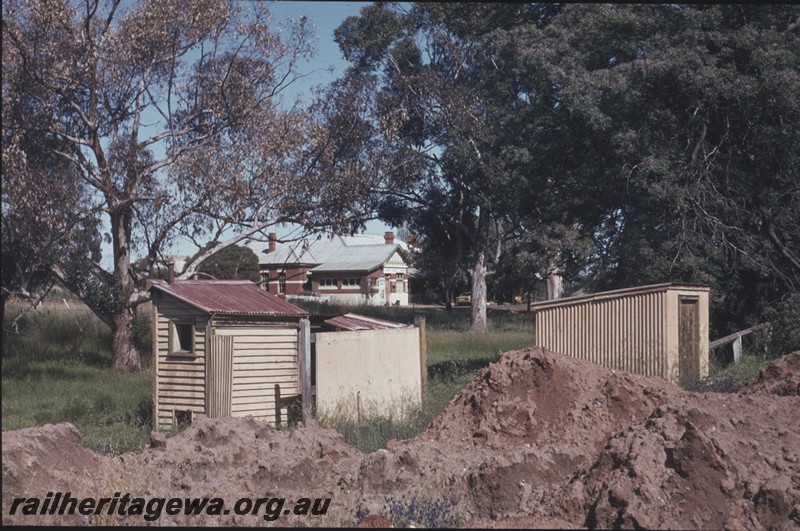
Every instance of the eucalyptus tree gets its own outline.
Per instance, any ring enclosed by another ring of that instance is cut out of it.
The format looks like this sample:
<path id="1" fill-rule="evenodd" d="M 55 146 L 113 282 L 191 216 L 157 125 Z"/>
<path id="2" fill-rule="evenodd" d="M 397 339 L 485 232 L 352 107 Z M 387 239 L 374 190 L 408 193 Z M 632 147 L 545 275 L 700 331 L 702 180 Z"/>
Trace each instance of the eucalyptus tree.
<path id="1" fill-rule="evenodd" d="M 794 318 L 800 310 L 800 96 L 800 9 L 789 5 L 567 5 L 546 32 L 548 44 L 535 47 L 537 74 L 544 72 L 557 87 L 565 143 L 570 138 L 585 163 L 574 166 L 584 186 L 602 185 L 603 194 L 578 194 L 598 200 L 584 205 L 595 218 L 597 286 L 619 287 L 635 283 L 674 280 L 708 283 L 715 287 L 715 315 L 740 327 L 765 318 L 770 308 L 794 306 Z"/>
<path id="2" fill-rule="evenodd" d="M 372 81 L 376 87 L 373 120 L 379 127 L 381 141 L 392 145 L 395 154 L 403 152 L 416 170 L 385 175 L 383 185 L 376 190 L 383 199 L 381 218 L 395 222 L 408 222 L 419 230 L 424 248 L 426 233 L 438 235 L 436 242 L 449 242 L 466 254 L 472 294 L 471 329 L 486 330 L 486 279 L 501 256 L 505 241 L 516 234 L 515 212 L 508 208 L 507 198 L 515 193 L 517 184 L 503 166 L 504 133 L 497 128 L 513 99 L 513 75 L 499 66 L 498 48 L 494 44 L 495 33 L 523 25 L 544 26 L 558 11 L 552 7 L 533 4 L 436 4 L 432 3 L 396 4 L 379 3 L 362 8 L 360 16 L 347 18 L 334 34 L 346 59 L 352 64 L 346 78 Z"/>
<path id="3" fill-rule="evenodd" d="M 193 242 L 199 251 L 180 274 L 187 278 L 209 256 L 279 221 L 295 221 L 309 227 L 326 223 L 349 225 L 358 202 L 347 167 L 337 166 L 331 151 L 337 151 L 342 134 L 315 120 L 324 110 L 311 111 L 283 98 L 286 90 L 296 78 L 298 61 L 312 52 L 308 21 L 303 17 L 280 33 L 271 23 L 266 4 L 203 0 L 142 0 L 135 3 L 112 0 L 10 0 L 3 3 L 3 180 L 36 192 L 3 200 L 4 215 L 30 211 L 51 221 L 81 219 L 111 246 L 113 271 L 103 270 L 96 252 L 61 253 L 49 257 L 50 271 L 112 328 L 114 369 L 128 371 L 140 369 L 140 357 L 131 339 L 132 320 L 136 307 L 147 300 L 146 277 L 165 260 L 164 252 L 179 237 Z M 60 161 L 55 167 L 70 177 L 51 187 L 41 171 L 29 171 L 32 152 L 50 144 L 48 157 Z M 30 112 L 19 112 L 23 99 Z M 68 230 L 62 238 L 76 241 Z M 22 245 L 37 243 L 29 237 Z"/>

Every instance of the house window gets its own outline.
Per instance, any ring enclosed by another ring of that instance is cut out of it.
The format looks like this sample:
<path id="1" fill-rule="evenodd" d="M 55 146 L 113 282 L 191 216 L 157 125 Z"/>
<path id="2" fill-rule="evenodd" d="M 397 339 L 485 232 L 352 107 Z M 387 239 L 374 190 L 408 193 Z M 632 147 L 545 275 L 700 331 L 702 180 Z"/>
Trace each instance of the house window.
<path id="1" fill-rule="evenodd" d="M 334 289 L 338 288 L 337 279 L 333 278 L 321 278 L 319 281 L 319 285 L 320 289 Z"/>
<path id="2" fill-rule="evenodd" d="M 401 280 L 405 280 L 405 273 L 398 273 L 396 274 L 396 278 L 399 282 Z"/>
<path id="3" fill-rule="evenodd" d="M 278 273 L 278 293 L 283 294 L 287 293 L 286 292 L 286 273 L 282 271 Z"/>
<path id="4" fill-rule="evenodd" d="M 169 326 L 169 343 L 168 347 L 170 355 L 194 355 L 195 351 L 195 326 L 191 323 L 185 323 L 170 321 Z"/>
<path id="5" fill-rule="evenodd" d="M 359 278 L 346 278 L 342 280 L 342 286 L 345 287 L 360 287 L 361 285 L 361 279 Z"/>

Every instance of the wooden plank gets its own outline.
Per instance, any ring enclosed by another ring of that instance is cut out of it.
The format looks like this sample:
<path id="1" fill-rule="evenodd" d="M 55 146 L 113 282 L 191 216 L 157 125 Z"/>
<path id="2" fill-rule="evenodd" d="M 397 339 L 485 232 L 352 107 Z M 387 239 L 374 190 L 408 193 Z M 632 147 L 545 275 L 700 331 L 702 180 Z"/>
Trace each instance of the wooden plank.
<path id="1" fill-rule="evenodd" d="M 425 396 L 427 385 L 428 376 L 427 361 L 427 351 L 426 328 L 426 318 L 423 316 L 417 316 L 415 319 L 415 323 L 419 330 L 420 360 L 421 380 L 420 380 L 422 396 Z"/>
<path id="2" fill-rule="evenodd" d="M 309 319 L 301 319 L 300 325 L 298 355 L 300 364 L 300 383 L 302 398 L 302 406 L 304 418 L 311 418 L 312 414 L 313 405 L 311 393 L 311 331 Z"/>
<path id="3" fill-rule="evenodd" d="M 255 398 L 271 399 L 274 400 L 274 383 L 270 389 L 246 389 L 234 388 L 232 394 L 235 399 L 243 399 L 252 397 Z M 241 404 L 241 401 L 237 402 Z"/>
<path id="4" fill-rule="evenodd" d="M 250 337 L 244 338 L 240 337 L 236 337 L 237 348 L 295 348 L 297 344 L 297 338 L 280 336 L 278 337 Z"/>
<path id="5" fill-rule="evenodd" d="M 253 412 L 258 412 L 259 414 L 270 415 L 270 413 L 274 412 L 275 406 L 274 400 L 266 400 L 262 397 L 257 397 L 253 399 L 242 398 L 235 400 L 232 407 L 232 413 L 239 413 L 248 411 Z"/>
<path id="6" fill-rule="evenodd" d="M 235 382 L 235 390 L 272 390 L 275 384 L 272 382 L 268 382 L 260 381 L 256 383 L 243 383 L 240 381 Z M 295 383 L 290 384 L 281 384 L 281 389 L 284 394 L 289 393 L 289 389 L 298 389 Z"/>
<path id="7" fill-rule="evenodd" d="M 729 335 L 709 343 L 709 350 L 712 350 L 729 343 L 733 342 L 742 337 L 758 331 L 766 331 L 770 326 L 770 322 L 766 322 L 754 326 Z"/>
<path id="8" fill-rule="evenodd" d="M 257 358 L 275 358 L 282 357 L 292 359 L 297 359 L 297 349 L 279 348 L 260 348 L 244 349 L 236 348 L 236 358 L 244 358 L 248 357 Z"/>
<path id="9" fill-rule="evenodd" d="M 297 337 L 297 332 L 296 328 L 288 328 L 279 326 L 274 328 L 267 325 L 259 327 L 236 328 L 225 326 L 218 326 L 215 330 L 216 335 L 235 336 L 238 338 L 251 337 L 265 337 L 269 338 L 282 337 Z"/>
<path id="10" fill-rule="evenodd" d="M 204 385 L 203 379 L 195 378 L 189 378 L 185 379 L 181 378 L 182 379 L 175 379 L 168 382 L 169 386 L 181 388 L 193 388 Z M 158 387 L 160 388 L 164 386 L 163 385 Z"/>
<path id="11" fill-rule="evenodd" d="M 296 368 L 297 364 L 286 362 L 281 363 L 279 362 L 274 363 L 270 362 L 263 362 L 259 363 L 234 363 L 234 372 L 247 371 L 267 371 L 279 369 L 289 369 Z"/>
<path id="12" fill-rule="evenodd" d="M 162 399 L 161 404 L 165 409 L 170 410 L 177 409 L 182 410 L 194 408 L 198 413 L 203 413 L 203 400 L 185 400 L 173 398 L 165 398 Z"/>

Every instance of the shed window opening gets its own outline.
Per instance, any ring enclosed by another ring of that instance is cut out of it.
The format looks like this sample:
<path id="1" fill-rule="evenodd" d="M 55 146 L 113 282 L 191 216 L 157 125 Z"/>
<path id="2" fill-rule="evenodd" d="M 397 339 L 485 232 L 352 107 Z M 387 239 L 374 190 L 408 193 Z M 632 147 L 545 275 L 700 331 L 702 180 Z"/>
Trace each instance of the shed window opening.
<path id="1" fill-rule="evenodd" d="M 189 323 L 182 323 L 170 322 L 170 334 L 169 338 L 170 342 L 169 347 L 170 353 L 175 354 L 194 354 L 195 350 L 195 328 L 193 324 Z"/>

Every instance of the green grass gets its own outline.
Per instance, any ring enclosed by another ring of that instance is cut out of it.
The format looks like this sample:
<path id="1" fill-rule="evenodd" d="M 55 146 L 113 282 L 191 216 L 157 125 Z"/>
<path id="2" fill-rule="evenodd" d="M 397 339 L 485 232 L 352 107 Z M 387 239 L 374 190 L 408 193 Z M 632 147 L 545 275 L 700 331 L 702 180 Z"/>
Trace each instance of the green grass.
<path id="1" fill-rule="evenodd" d="M 709 376 L 685 387 L 688 390 L 698 392 L 712 392 L 735 393 L 748 380 L 758 374 L 761 369 L 766 367 L 775 358 L 758 351 L 745 349 L 738 364 L 729 359 L 723 348 L 709 353 Z"/>
<path id="2" fill-rule="evenodd" d="M 2 430 L 11 430 L 65 421 L 72 422 L 81 432 L 83 444 L 97 451 L 110 454 L 139 450 L 148 442 L 152 421 L 152 371 L 149 367 L 136 375 L 121 375 L 111 370 L 110 329 L 85 308 L 74 308 L 70 311 L 60 308 L 47 307 L 29 313 L 19 322 L 19 333 L 5 333 L 3 339 L 2 380 Z M 143 340 L 148 334 L 142 330 L 145 326 L 140 319 L 136 325 L 140 348 L 149 348 L 149 343 Z M 149 366 L 149 356 L 145 355 L 142 362 Z"/>

